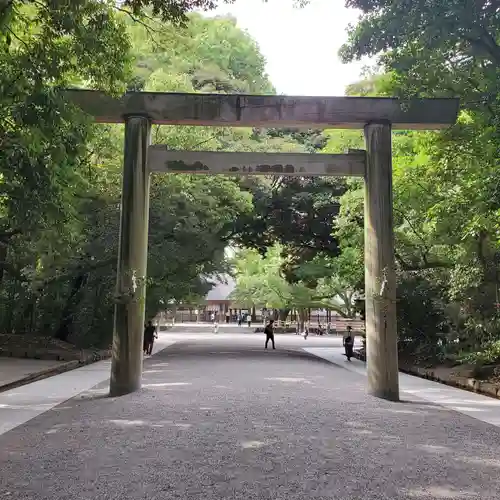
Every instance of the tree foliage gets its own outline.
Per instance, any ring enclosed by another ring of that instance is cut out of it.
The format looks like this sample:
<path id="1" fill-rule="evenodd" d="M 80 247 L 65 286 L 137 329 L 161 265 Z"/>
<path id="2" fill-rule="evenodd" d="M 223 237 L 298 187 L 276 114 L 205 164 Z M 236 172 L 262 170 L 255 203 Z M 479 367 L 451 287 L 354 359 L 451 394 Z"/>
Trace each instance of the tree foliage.
<path id="1" fill-rule="evenodd" d="M 381 72 L 348 89 L 360 95 L 441 96 L 459 96 L 462 108 L 457 124 L 440 133 L 402 132 L 393 134 L 394 194 L 396 253 L 398 268 L 398 316 L 400 335 L 417 339 L 431 350 L 449 338 L 460 338 L 464 349 L 477 348 L 500 335 L 498 316 L 499 227 L 498 220 L 500 139 L 498 132 L 500 77 L 500 11 L 496 2 L 483 1 L 442 2 L 433 1 L 351 0 L 347 4 L 362 11 L 359 23 L 351 28 L 348 41 L 340 53 L 346 61 L 366 56 L 378 56 Z M 342 199 L 337 229 L 341 246 L 359 247 L 362 236 L 361 186 L 352 183 Z"/>
<path id="2" fill-rule="evenodd" d="M 371 56 L 378 55 L 382 66 L 394 79 L 394 90 L 401 95 L 410 96 L 417 94 L 424 96 L 459 96 L 464 107 L 481 113 L 477 118 L 486 119 L 487 124 L 498 126 L 500 99 L 500 44 L 499 40 L 500 20 L 500 10 L 497 2 L 488 0 L 471 0 L 444 2 L 437 0 L 402 1 L 396 0 L 349 0 L 346 5 L 362 10 L 361 21 L 350 30 L 348 43 L 340 50 L 344 60 L 353 60 L 366 55 Z"/>
<path id="3" fill-rule="evenodd" d="M 286 250 L 280 243 L 269 247 L 264 256 L 254 249 L 241 249 L 235 256 L 233 260 L 233 270 L 236 281 L 236 286 L 231 298 L 241 307 L 252 307 L 269 309 L 279 311 L 279 317 L 284 320 L 290 310 L 296 310 L 302 323 L 306 320 L 306 311 L 310 308 L 328 308 L 345 317 L 353 317 L 355 313 L 354 301 L 355 291 L 351 286 L 351 281 L 346 269 L 342 269 L 339 259 L 331 259 L 327 257 L 319 257 L 303 263 L 295 269 L 295 277 L 291 283 L 283 270 L 288 268 L 287 261 L 291 256 L 286 257 Z"/>
<path id="4" fill-rule="evenodd" d="M 166 18 L 164 11 L 155 13 L 153 2 L 121 3 L 96 1 L 12 1 L 2 15 L 3 50 L 0 54 L 0 111 L 5 119 L 0 124 L 0 179 L 3 187 L 0 209 L 0 327 L 3 332 L 39 332 L 85 344 L 105 342 L 110 339 L 119 223 L 123 129 L 118 125 L 94 125 L 60 98 L 56 88 L 71 85 L 94 87 L 114 93 L 129 89 L 196 91 L 232 91 L 269 92 L 273 89 L 264 71 L 264 60 L 254 41 L 229 18 L 207 19 L 198 14 L 189 15 L 182 26 L 165 20 L 181 20 L 174 8 Z M 252 209 L 252 195 L 237 179 L 172 175 L 154 177 L 151 188 L 147 312 L 150 317 L 171 300 L 182 300 L 206 293 L 210 286 L 204 277 L 224 269 L 224 249 L 234 233 L 234 220 Z M 178 149 L 247 150 L 288 150 L 300 147 L 296 142 L 278 137 L 255 140 L 251 129 L 237 129 L 190 127 L 154 127 L 152 140 Z M 155 2 L 167 8 L 171 6 L 195 7 L 194 2 Z"/>

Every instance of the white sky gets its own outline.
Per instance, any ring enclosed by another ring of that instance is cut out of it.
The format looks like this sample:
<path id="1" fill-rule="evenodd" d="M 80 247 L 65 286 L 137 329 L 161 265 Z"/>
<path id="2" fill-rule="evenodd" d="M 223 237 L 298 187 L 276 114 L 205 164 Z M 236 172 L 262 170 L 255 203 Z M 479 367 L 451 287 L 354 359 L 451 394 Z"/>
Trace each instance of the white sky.
<path id="1" fill-rule="evenodd" d="M 230 14 L 237 18 L 239 26 L 247 31 L 257 42 L 267 61 L 267 71 L 278 93 L 294 95 L 328 96 L 343 95 L 346 85 L 360 79 L 362 66 L 366 65 L 367 61 L 343 65 L 337 54 L 338 50 L 347 38 L 346 29 L 349 23 L 354 23 L 359 15 L 356 11 L 344 7 L 344 0 L 311 0 L 310 5 L 303 8 L 293 8 L 293 0 L 268 0 L 267 4 L 261 0 L 237 0 L 233 5 L 221 5 L 214 14 Z"/>

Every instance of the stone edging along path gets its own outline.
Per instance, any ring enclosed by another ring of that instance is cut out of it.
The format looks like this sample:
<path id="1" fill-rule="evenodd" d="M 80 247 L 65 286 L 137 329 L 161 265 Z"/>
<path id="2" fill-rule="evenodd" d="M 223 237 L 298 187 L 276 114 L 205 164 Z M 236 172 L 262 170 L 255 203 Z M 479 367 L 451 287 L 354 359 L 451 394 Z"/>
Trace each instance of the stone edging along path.
<path id="1" fill-rule="evenodd" d="M 446 377 L 437 374 L 432 368 L 428 368 L 405 366 L 400 366 L 399 370 L 404 373 L 440 383 L 446 385 L 492 397 L 496 399 L 500 399 L 500 386 L 487 382 L 472 378 L 455 376 L 451 377 Z M 360 353 L 355 351 L 354 356 L 355 358 L 365 362 L 365 358 Z"/>
<path id="2" fill-rule="evenodd" d="M 111 353 L 107 353 L 99 355 L 99 359 L 90 357 L 83 361 L 75 360 L 67 362 L 61 364 L 47 369 L 32 373 L 24 377 L 0 386 L 0 393 L 9 390 L 40 380 L 69 371 L 103 360 L 111 358 Z"/>

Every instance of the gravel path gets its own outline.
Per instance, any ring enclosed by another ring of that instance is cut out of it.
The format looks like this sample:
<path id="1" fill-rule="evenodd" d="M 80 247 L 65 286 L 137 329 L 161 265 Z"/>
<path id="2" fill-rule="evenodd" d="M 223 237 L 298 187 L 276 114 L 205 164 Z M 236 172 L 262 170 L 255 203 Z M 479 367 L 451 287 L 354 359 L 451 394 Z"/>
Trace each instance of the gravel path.
<path id="1" fill-rule="evenodd" d="M 395 404 L 365 396 L 366 379 L 300 351 L 279 349 L 266 351 L 242 344 L 232 347 L 215 340 L 201 345 L 195 342 L 179 343 L 146 361 L 144 390 L 118 399 L 105 397 L 105 385 L 59 406 L 0 437 L 0 499 L 102 500 L 115 499 L 125 500 L 300 499 L 500 499 L 500 430 L 471 418 L 421 402 Z"/>

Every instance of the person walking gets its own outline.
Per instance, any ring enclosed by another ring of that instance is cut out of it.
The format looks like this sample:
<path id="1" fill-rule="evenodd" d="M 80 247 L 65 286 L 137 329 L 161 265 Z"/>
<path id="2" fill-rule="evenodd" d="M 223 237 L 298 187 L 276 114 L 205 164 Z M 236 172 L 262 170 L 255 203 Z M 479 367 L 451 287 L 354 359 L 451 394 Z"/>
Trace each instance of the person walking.
<path id="1" fill-rule="evenodd" d="M 353 356 L 354 338 L 352 332 L 352 328 L 349 324 L 349 326 L 347 326 L 347 330 L 346 335 L 343 340 L 343 343 L 345 351 L 345 356 L 350 363 Z"/>
<path id="2" fill-rule="evenodd" d="M 152 323 L 152 321 L 149 321 L 144 330 L 144 338 L 143 349 L 146 355 L 151 355 L 155 338 L 158 338 L 156 327 Z"/>
<path id="3" fill-rule="evenodd" d="M 272 348 L 275 349 L 274 332 L 274 319 L 270 319 L 264 330 L 265 335 L 266 333 L 266 338 L 265 347 L 267 350 L 269 340 L 271 340 L 272 344 Z"/>
<path id="4" fill-rule="evenodd" d="M 252 319 L 250 314 L 247 314 L 246 319 L 247 324 L 249 328 L 251 327 L 251 323 Z"/>

